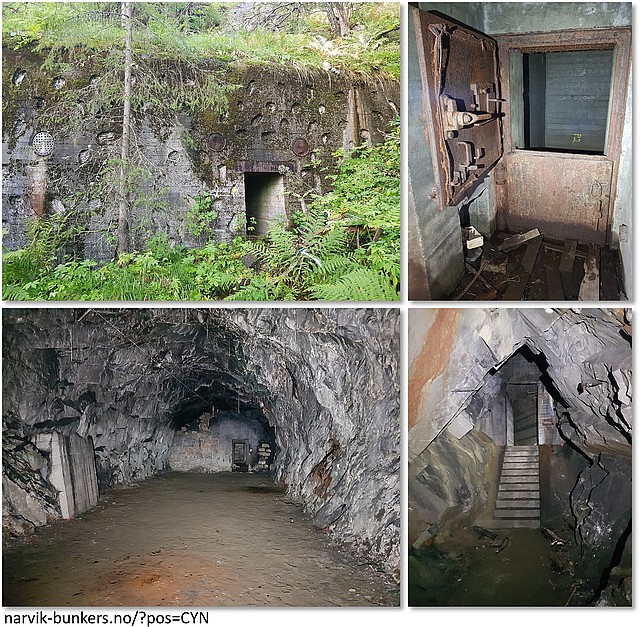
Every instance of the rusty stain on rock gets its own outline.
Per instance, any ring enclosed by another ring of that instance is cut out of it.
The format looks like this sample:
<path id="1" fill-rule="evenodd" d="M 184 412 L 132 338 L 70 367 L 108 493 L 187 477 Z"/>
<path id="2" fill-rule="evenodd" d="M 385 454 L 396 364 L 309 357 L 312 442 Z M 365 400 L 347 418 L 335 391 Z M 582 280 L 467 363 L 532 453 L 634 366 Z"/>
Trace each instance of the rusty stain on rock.
<path id="1" fill-rule="evenodd" d="M 455 309 L 438 309 L 434 321 L 426 335 L 421 351 L 411 367 L 409 375 L 408 396 L 408 416 L 409 430 L 418 422 L 418 411 L 421 393 L 425 385 L 444 372 L 449 361 L 449 357 L 453 349 L 459 311 Z"/>

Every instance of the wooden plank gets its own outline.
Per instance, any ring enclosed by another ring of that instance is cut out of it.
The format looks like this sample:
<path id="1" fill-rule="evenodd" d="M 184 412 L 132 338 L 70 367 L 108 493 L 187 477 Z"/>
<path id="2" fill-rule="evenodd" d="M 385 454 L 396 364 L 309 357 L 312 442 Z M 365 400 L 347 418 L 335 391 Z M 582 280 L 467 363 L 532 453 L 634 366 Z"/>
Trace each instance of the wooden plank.
<path id="1" fill-rule="evenodd" d="M 524 243 L 541 235 L 537 228 L 521 234 L 515 235 L 506 239 L 503 243 L 498 246 L 498 250 L 502 252 L 507 252 L 516 249 Z"/>
<path id="2" fill-rule="evenodd" d="M 522 267 L 517 275 L 508 278 L 509 284 L 502 296 L 501 300 L 506 301 L 517 301 L 521 300 L 525 289 L 528 282 L 529 276 Z"/>
<path id="3" fill-rule="evenodd" d="M 542 236 L 540 235 L 531 241 L 528 245 L 521 263 L 522 266 L 530 275 L 533 270 L 538 254 L 542 240 Z"/>
<path id="4" fill-rule="evenodd" d="M 502 297 L 502 300 L 522 300 L 523 295 L 529 281 L 537 260 L 542 240 L 542 235 L 537 235 L 528 245 L 516 275 L 508 278 L 509 284 Z"/>
<path id="5" fill-rule="evenodd" d="M 548 300 L 557 301 L 561 301 L 565 299 L 565 297 L 561 277 L 558 269 L 554 263 L 545 263 L 545 268 L 547 284 L 547 290 Z"/>
<path id="6" fill-rule="evenodd" d="M 571 299 L 572 283 L 572 279 L 577 247 L 577 240 L 566 240 L 564 246 L 559 266 L 559 270 L 565 299 Z"/>
<path id="7" fill-rule="evenodd" d="M 566 273 L 571 273 L 573 270 L 574 259 L 576 254 L 577 246 L 577 240 L 566 240 L 563 247 L 562 256 L 559 266 L 559 270 L 561 274 Z"/>
<path id="8" fill-rule="evenodd" d="M 609 301 L 615 301 L 620 300 L 620 295 L 616 270 L 615 255 L 614 251 L 608 250 L 602 250 L 600 262 L 600 287 L 602 296 L 602 300 Z"/>
<path id="9" fill-rule="evenodd" d="M 579 296 L 579 300 L 584 301 L 600 301 L 599 278 L 599 258 L 597 245 L 591 244 L 584 265 L 585 273 L 580 287 Z"/>

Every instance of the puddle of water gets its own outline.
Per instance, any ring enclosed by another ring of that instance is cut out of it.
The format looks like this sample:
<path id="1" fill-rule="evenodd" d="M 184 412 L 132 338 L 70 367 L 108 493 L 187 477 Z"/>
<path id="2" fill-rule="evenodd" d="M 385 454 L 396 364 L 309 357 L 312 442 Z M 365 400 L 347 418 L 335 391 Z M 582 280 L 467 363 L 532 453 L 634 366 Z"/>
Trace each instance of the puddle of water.
<path id="1" fill-rule="evenodd" d="M 560 564 L 569 558 L 563 556 L 561 560 L 557 550 L 550 545 L 539 530 L 516 529 L 503 531 L 509 538 L 509 545 L 498 553 L 489 540 L 471 534 L 454 540 L 446 546 L 424 548 L 409 556 L 409 606 L 536 606 L 553 607 L 584 604 L 586 595 L 581 582 L 574 580 Z"/>

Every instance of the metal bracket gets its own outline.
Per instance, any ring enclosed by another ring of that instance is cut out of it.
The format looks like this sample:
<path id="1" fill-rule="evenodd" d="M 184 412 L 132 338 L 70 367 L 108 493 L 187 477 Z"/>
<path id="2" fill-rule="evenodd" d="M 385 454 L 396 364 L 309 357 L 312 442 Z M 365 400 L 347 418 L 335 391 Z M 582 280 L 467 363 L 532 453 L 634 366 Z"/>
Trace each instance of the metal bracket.
<path id="1" fill-rule="evenodd" d="M 458 110 L 458 105 L 456 100 L 445 95 L 441 96 L 441 108 L 444 132 L 447 139 L 452 139 L 456 137 L 457 132 L 463 128 L 467 128 L 486 123 L 497 117 L 496 113 L 475 113 Z"/>

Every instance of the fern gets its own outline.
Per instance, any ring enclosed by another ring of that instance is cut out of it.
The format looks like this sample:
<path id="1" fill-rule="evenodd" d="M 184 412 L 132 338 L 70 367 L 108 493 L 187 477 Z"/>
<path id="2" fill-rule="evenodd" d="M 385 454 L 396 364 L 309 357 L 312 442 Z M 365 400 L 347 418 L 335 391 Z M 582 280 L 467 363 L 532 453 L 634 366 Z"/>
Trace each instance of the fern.
<path id="1" fill-rule="evenodd" d="M 313 286 L 310 290 L 311 297 L 319 300 L 340 301 L 383 301 L 398 300 L 398 294 L 396 290 L 384 276 L 366 268 L 360 268 L 342 276 L 334 283 Z"/>

